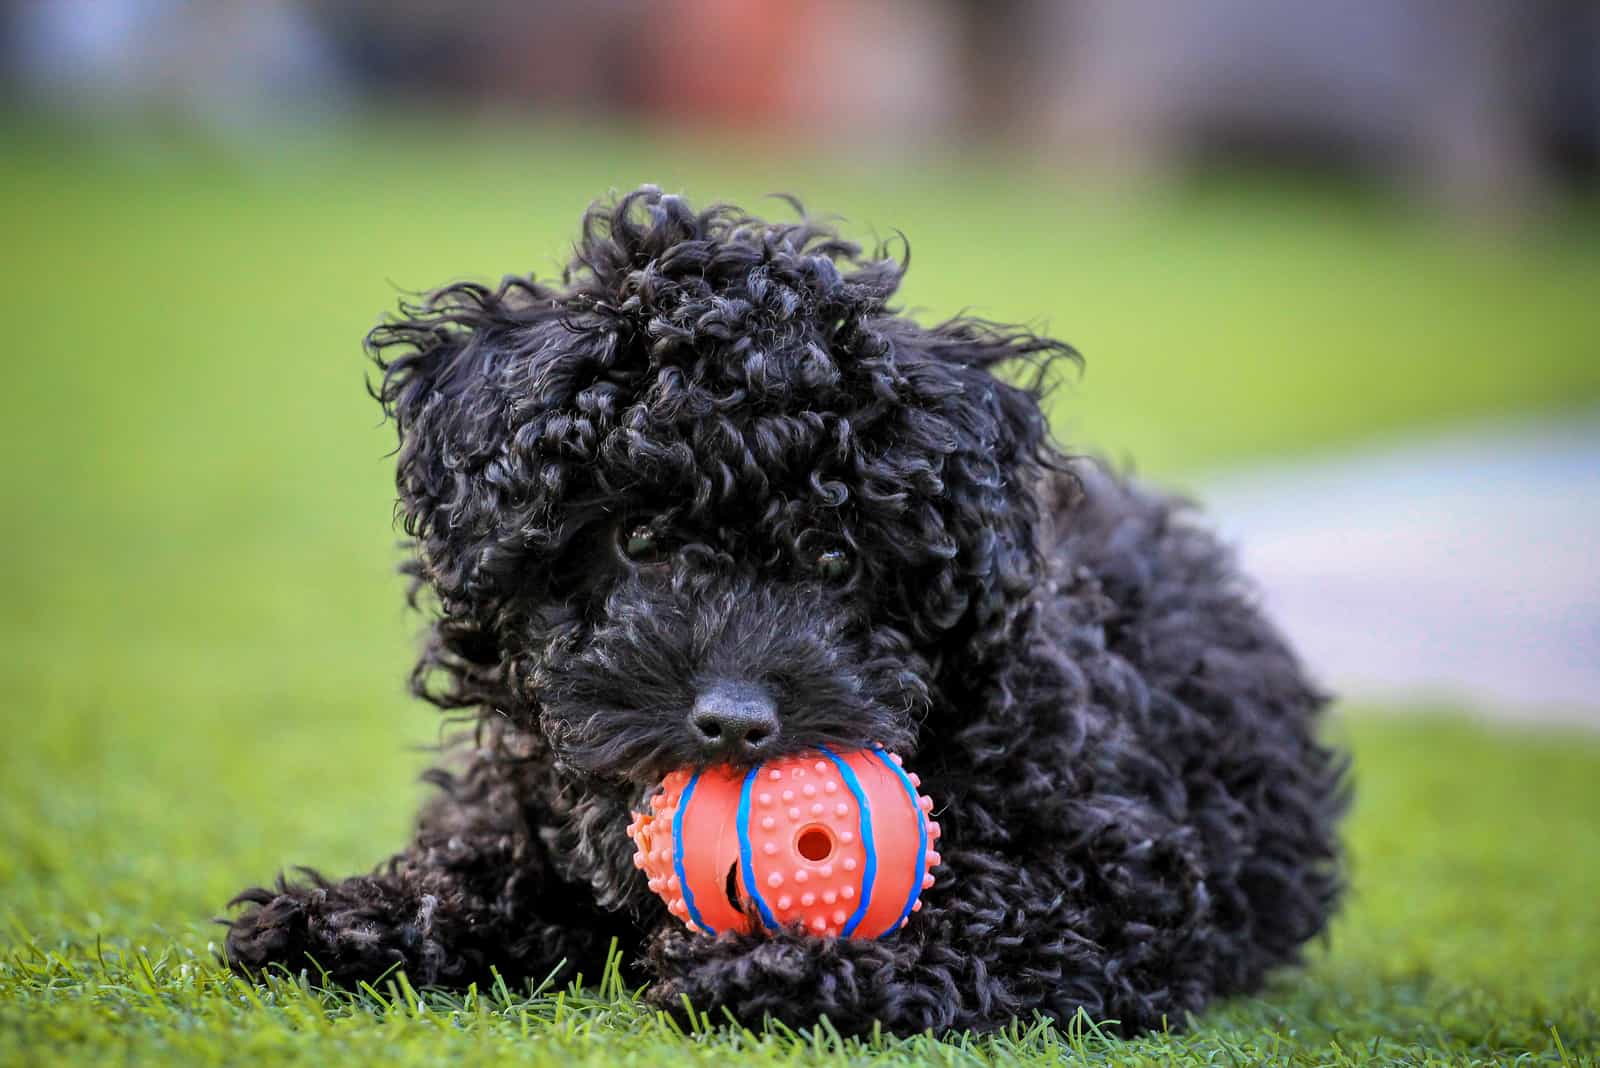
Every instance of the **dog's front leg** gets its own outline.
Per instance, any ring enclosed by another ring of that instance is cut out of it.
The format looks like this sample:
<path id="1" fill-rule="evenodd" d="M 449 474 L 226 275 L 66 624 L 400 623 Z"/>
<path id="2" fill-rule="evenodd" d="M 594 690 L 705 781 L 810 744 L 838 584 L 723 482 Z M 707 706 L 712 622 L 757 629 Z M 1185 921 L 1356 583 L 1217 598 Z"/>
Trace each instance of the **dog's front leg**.
<path id="1" fill-rule="evenodd" d="M 725 1023 L 729 1015 L 742 1024 L 758 1028 L 767 1017 L 795 1027 L 810 1027 L 823 1015 L 844 1035 L 870 1032 L 875 1020 L 895 1033 L 940 1032 L 953 1025 L 959 997 L 956 991 L 920 985 L 917 978 L 922 948 L 910 939 L 877 941 L 814 937 L 797 930 L 770 934 L 706 936 L 674 924 L 659 932 L 649 947 L 649 965 L 658 977 L 647 996 L 658 1006 L 681 1015 L 686 1005 L 709 1016 L 713 1024 Z"/>
<path id="2" fill-rule="evenodd" d="M 876 1024 L 892 1034 L 941 1033 L 952 1028 L 989 1028 L 1001 1025 L 1024 1006 L 1023 987 L 1038 986 L 1040 966 L 1059 977 L 1060 961 L 1042 961 L 1025 936 L 1028 917 L 1007 917 L 999 893 L 1016 880 L 1018 870 L 983 855 L 952 848 L 944 850 L 941 880 L 903 930 L 881 939 L 818 938 L 798 929 L 750 935 L 706 936 L 673 922 L 659 931 L 648 947 L 648 965 L 658 978 L 647 994 L 660 1007 L 681 1013 L 686 1003 L 718 1024 L 730 1015 L 743 1024 L 757 1028 L 767 1016 L 794 1027 L 809 1027 L 824 1015 L 841 1034 L 869 1034 Z"/>
<path id="3" fill-rule="evenodd" d="M 543 978 L 565 962 L 563 974 L 600 975 L 612 937 L 627 937 L 618 920 L 595 907 L 593 895 L 562 880 L 535 828 L 540 824 L 537 794 L 517 779 L 516 771 L 491 760 L 478 760 L 459 775 L 440 775 L 448 791 L 425 810 L 414 842 L 375 873 L 332 883 L 309 871 L 303 880 L 244 890 L 232 903 L 248 907 L 229 923 L 225 955 L 232 966 L 249 974 L 274 966 L 348 985 L 401 969 L 418 985 L 462 985 L 491 978 L 491 967 L 510 982 Z"/>

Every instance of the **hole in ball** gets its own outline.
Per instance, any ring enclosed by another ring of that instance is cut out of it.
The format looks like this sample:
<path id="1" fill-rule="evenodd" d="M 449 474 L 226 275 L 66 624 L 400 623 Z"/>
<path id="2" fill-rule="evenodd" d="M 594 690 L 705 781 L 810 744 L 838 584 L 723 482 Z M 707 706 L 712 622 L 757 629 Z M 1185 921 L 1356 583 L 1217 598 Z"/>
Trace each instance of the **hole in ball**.
<path id="1" fill-rule="evenodd" d="M 820 826 L 810 826 L 801 831 L 796 841 L 796 849 L 803 858 L 809 861 L 818 862 L 826 860 L 832 854 L 834 846 L 832 834 L 825 828 Z"/>

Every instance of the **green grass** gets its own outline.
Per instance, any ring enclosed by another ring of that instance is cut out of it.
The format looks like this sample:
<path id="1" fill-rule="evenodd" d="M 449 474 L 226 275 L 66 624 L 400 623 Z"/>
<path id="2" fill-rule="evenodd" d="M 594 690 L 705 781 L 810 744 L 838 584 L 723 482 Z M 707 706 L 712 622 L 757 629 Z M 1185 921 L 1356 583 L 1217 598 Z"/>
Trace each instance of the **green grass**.
<path id="1" fill-rule="evenodd" d="M 1580 735 L 1493 730 L 1449 718 L 1399 719 L 1363 715 L 1335 727 L 1356 754 L 1361 786 L 1348 837 L 1355 862 L 1354 891 L 1327 944 L 1315 949 L 1309 969 L 1285 973 L 1260 996 L 1225 1002 L 1186 1033 L 1118 1043 L 1082 1021 L 1061 1030 L 1025 1020 L 1002 1037 L 841 1042 L 823 1028 L 801 1036 L 717 1028 L 686 1036 L 642 1006 L 613 974 L 582 990 L 483 990 L 471 995 L 418 994 L 400 979 L 352 995 L 318 993 L 303 982 L 278 981 L 262 990 L 228 976 L 212 963 L 202 917 L 240 882 L 286 856 L 313 854 L 346 866 L 364 862 L 397 840 L 396 818 L 411 792 L 393 755 L 311 750 L 297 761 L 319 766 L 323 781 L 300 790 L 267 791 L 235 809 L 208 774 L 192 769 L 139 775 L 140 742 L 104 723 L 128 767 L 97 783 L 67 747 L 8 764 L 13 803 L 0 818 L 0 840 L 13 844 L 0 883 L 7 888 L 0 952 L 0 1063 L 76 1061 L 117 1054 L 129 1061 L 340 1063 L 351 1057 L 408 1065 L 474 1060 L 499 1063 L 973 1064 L 1000 1061 L 1219 1064 L 1502 1063 L 1525 1054 L 1544 1063 L 1594 1064 L 1600 1047 L 1600 930 L 1594 905 L 1600 858 L 1600 740 Z M 233 769 L 227 738 L 176 743 Z M 280 771 L 292 758 L 276 749 L 260 759 Z"/>
<path id="2" fill-rule="evenodd" d="M 252 150 L 69 141 L 35 131 L 0 131 L 0 307 L 7 325 L 0 407 L 0 642 L 0 782 L 0 1061 L 340 1059 L 348 1053 L 403 1063 L 454 1060 L 730 1060 L 753 1044 L 767 1060 L 857 1062 L 1164 1058 L 1246 1064 L 1271 1056 L 1323 1064 L 1379 1059 L 1506 1060 L 1521 1052 L 1591 1064 L 1599 1037 L 1600 741 L 1582 736 L 1492 731 L 1448 719 L 1349 719 L 1362 787 L 1351 831 L 1356 890 L 1328 948 L 1262 996 L 1219 1007 L 1186 1036 L 1127 1044 L 1027 1027 L 1005 1040 L 838 1045 L 823 1035 L 675 1037 L 614 986 L 561 995 L 487 991 L 470 1003 L 384 990 L 354 999 L 237 985 L 210 964 L 207 920 L 239 886 L 297 862 L 341 872 L 366 867 L 404 839 L 435 719 L 400 693 L 416 622 L 400 610 L 384 431 L 363 391 L 356 340 L 401 286 L 555 265 L 587 198 L 652 177 L 705 198 L 788 188 L 866 228 L 906 230 L 916 257 L 906 300 L 938 316 L 965 306 L 998 318 L 1041 318 L 1088 353 L 1088 376 L 1057 394 L 1057 427 L 1173 479 L 1239 460 L 1318 449 L 1466 417 L 1560 410 L 1600 401 L 1600 214 L 1581 210 L 1546 232 L 1473 238 L 1358 195 L 1278 184 L 1223 184 L 1119 204 L 1071 190 L 1037 167 L 1002 171 L 992 158 L 929 166 L 843 164 L 750 152 L 713 164 L 706 145 L 537 128 L 520 135 L 432 128 L 410 142 L 394 131 Z"/>

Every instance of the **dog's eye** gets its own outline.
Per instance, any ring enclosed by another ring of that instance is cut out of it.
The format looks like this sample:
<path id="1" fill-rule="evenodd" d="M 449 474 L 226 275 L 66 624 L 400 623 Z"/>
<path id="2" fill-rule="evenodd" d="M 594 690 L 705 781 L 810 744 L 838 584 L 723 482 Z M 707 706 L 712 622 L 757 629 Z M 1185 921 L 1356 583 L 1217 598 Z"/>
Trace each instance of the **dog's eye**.
<path id="1" fill-rule="evenodd" d="M 632 529 L 627 535 L 624 541 L 624 552 L 629 559 L 639 562 L 651 562 L 659 558 L 661 550 L 661 540 L 658 534 L 647 525 L 641 525 Z"/>
<path id="2" fill-rule="evenodd" d="M 841 549 L 829 549 L 818 554 L 814 564 L 815 571 L 822 578 L 829 581 L 836 581 L 847 577 L 851 570 L 851 561 L 848 553 Z"/>

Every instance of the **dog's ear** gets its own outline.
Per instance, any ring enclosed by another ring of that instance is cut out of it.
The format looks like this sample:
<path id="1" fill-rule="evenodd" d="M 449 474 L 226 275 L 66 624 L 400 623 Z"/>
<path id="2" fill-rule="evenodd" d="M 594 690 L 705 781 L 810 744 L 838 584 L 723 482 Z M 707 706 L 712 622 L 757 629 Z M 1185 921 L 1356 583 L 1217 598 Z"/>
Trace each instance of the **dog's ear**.
<path id="1" fill-rule="evenodd" d="M 968 655 L 982 660 L 1008 641 L 1029 594 L 1039 586 L 1044 574 L 1040 492 L 1049 470 L 1064 470 L 1063 456 L 1054 448 L 1040 401 L 1055 363 L 1078 359 L 1069 347 L 1026 330 L 960 318 L 931 329 L 926 349 L 954 386 L 943 403 L 943 417 L 952 423 L 956 448 L 946 463 L 946 484 L 952 512 L 945 523 L 959 546 L 952 577 L 966 607 L 965 618 L 955 629 L 966 637 Z"/>
<path id="2" fill-rule="evenodd" d="M 507 450 L 514 444 L 507 387 L 540 348 L 541 326 L 557 320 L 553 293 L 527 278 L 509 278 L 496 289 L 464 282 L 438 290 L 417 302 L 402 302 L 399 312 L 368 333 L 367 349 L 383 375 L 372 391 L 397 430 L 396 479 L 399 513 L 407 533 L 417 540 L 429 581 L 445 596 L 466 596 L 478 570 L 494 553 L 494 541 L 504 525 L 504 509 L 512 499 L 525 496 L 524 480 L 513 475 Z"/>
<path id="3" fill-rule="evenodd" d="M 396 458 L 397 513 L 416 544 L 416 557 L 401 568 L 413 577 L 412 600 L 425 588 L 435 594 L 439 611 L 411 677 L 413 692 L 445 709 L 505 705 L 509 683 L 504 657 L 492 635 L 506 576 L 517 574 L 519 540 L 526 535 L 530 516 L 547 504 L 540 497 L 542 466 L 510 423 L 518 417 L 509 393 L 521 382 L 523 396 L 540 357 L 563 332 L 554 293 L 529 279 L 512 277 L 496 289 L 465 283 L 446 287 L 417 302 L 408 302 L 367 336 L 367 347 L 382 376 L 368 387 L 395 424 L 398 442 Z"/>

